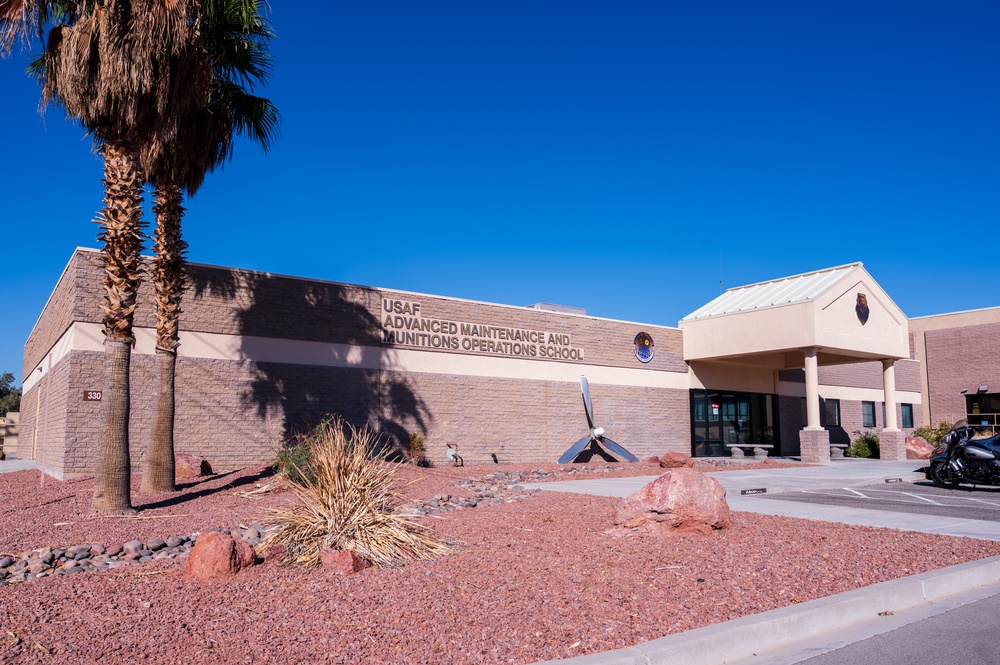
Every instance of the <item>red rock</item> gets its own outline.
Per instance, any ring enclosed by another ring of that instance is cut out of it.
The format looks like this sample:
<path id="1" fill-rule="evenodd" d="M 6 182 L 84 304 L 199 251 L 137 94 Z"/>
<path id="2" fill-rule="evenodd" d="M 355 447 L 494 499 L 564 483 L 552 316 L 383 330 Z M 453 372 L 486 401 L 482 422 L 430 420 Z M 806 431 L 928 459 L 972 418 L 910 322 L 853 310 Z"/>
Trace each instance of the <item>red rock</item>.
<path id="1" fill-rule="evenodd" d="M 649 457 L 646 461 L 648 463 L 655 464 L 659 464 L 661 459 L 657 456 L 651 456 L 653 457 Z"/>
<path id="2" fill-rule="evenodd" d="M 346 575 L 357 573 L 367 568 L 371 565 L 368 561 L 359 555 L 353 552 L 345 550 L 335 550 L 325 547 L 321 551 L 321 564 L 323 569 Z"/>
<path id="3" fill-rule="evenodd" d="M 693 458 L 685 454 L 677 452 L 668 452 L 659 458 L 660 466 L 664 468 L 690 468 L 694 466 L 695 462 Z"/>
<path id="4" fill-rule="evenodd" d="M 714 529 L 728 528 L 731 522 L 729 506 L 725 498 L 725 490 L 715 479 L 694 470 L 685 468 L 676 468 L 664 474 L 621 502 L 615 510 L 615 523 L 625 528 L 648 530 L 660 529 L 709 533 Z"/>
<path id="5" fill-rule="evenodd" d="M 906 459 L 929 459 L 935 447 L 922 437 L 916 437 L 906 437 L 905 441 L 906 455 Z"/>
<path id="6" fill-rule="evenodd" d="M 204 459 L 191 454 L 181 453 L 175 454 L 175 477 L 197 477 L 207 475 L 212 475 L 213 472 L 209 463 Z"/>
<path id="7" fill-rule="evenodd" d="M 264 554 L 264 559 L 265 563 L 276 562 L 284 558 L 287 552 L 287 546 L 283 544 L 275 544 L 268 546 Z"/>
<path id="8" fill-rule="evenodd" d="M 185 574 L 198 579 L 223 579 L 232 577 L 241 570 L 256 563 L 256 556 L 251 546 L 241 538 L 237 538 L 218 532 L 206 532 L 199 536 L 187 559 Z"/>

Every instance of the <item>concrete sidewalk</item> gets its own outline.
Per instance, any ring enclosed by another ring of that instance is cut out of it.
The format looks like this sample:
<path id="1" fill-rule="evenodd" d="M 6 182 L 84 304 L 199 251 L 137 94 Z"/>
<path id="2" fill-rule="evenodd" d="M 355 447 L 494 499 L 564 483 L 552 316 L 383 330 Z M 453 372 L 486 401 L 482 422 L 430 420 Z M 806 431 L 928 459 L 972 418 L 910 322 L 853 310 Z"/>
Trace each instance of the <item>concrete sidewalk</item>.
<path id="1" fill-rule="evenodd" d="M 37 467 L 34 460 L 4 459 L 6 460 L 0 460 L 0 473 L 10 472 L 33 469 Z"/>
<path id="2" fill-rule="evenodd" d="M 726 665 L 789 665 L 971 602 L 1000 593 L 1000 556 L 988 559 L 894 580 L 873 586 L 669 636 L 623 649 L 549 662 L 567 665 Z M 727 490 L 727 501 L 733 510 L 995 540 L 1000 540 L 1000 523 L 775 500 L 782 492 L 858 487 L 887 481 L 906 483 L 924 479 L 921 461 L 885 462 L 874 460 L 845 459 L 824 466 L 709 473 Z M 581 480 L 526 484 L 526 488 L 620 497 L 628 496 L 658 476 Z M 757 494 L 742 494 L 743 490 L 765 491 Z"/>

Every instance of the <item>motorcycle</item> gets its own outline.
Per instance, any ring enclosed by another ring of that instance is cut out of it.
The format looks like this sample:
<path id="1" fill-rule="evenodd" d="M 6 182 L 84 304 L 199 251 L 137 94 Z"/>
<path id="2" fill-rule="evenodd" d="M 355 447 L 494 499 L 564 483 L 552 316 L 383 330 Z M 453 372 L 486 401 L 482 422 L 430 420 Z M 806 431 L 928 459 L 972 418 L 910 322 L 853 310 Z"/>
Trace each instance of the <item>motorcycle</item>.
<path id="1" fill-rule="evenodd" d="M 926 475 L 935 485 L 947 489 L 954 489 L 963 483 L 975 485 L 1000 485 L 1000 435 L 988 427 L 972 426 L 964 419 L 956 423 L 936 449 L 932 453 Z M 982 436 L 981 432 L 990 432 L 989 436 Z"/>

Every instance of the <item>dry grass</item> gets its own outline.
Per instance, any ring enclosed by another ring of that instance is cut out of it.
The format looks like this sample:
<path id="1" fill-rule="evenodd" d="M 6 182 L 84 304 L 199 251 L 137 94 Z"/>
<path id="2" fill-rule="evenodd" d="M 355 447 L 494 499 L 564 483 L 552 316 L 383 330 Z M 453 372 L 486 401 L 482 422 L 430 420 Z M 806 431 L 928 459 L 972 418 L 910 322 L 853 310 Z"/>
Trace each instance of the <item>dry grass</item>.
<path id="1" fill-rule="evenodd" d="M 312 474 L 300 473 L 298 482 L 289 483 L 299 502 L 291 508 L 276 509 L 268 516 L 267 523 L 280 527 L 262 542 L 258 549 L 265 551 L 273 545 L 284 545 L 286 550 L 279 563 L 319 566 L 322 548 L 352 551 L 377 566 L 396 567 L 412 560 L 430 560 L 449 553 L 452 549 L 449 544 L 430 535 L 416 523 L 391 512 L 397 497 L 390 484 L 396 467 L 385 462 L 383 456 L 375 453 L 377 438 L 368 428 L 355 429 L 338 418 L 323 423 L 314 434 L 310 459 Z"/>

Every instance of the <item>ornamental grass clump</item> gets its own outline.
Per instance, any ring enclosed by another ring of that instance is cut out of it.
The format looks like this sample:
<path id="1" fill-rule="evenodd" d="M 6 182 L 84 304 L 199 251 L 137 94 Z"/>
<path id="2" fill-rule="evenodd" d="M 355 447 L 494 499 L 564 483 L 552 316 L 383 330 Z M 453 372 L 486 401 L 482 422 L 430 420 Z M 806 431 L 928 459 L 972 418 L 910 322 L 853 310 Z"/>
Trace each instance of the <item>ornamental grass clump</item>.
<path id="1" fill-rule="evenodd" d="M 266 521 L 279 527 L 260 544 L 259 549 L 265 551 L 275 544 L 286 548 L 278 563 L 283 565 L 298 564 L 318 566 L 323 548 L 351 551 L 377 566 L 396 567 L 413 560 L 430 560 L 449 553 L 452 549 L 448 543 L 432 536 L 416 523 L 391 511 L 397 497 L 390 484 L 396 468 L 385 461 L 384 452 L 376 452 L 377 437 L 366 427 L 357 429 L 335 418 L 324 421 L 314 433 L 309 464 L 311 474 L 301 474 L 296 480 L 288 479 L 298 501 L 296 506 L 273 510 Z"/>

